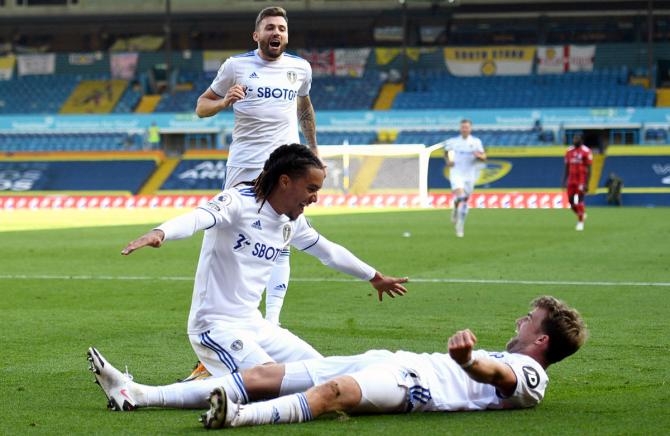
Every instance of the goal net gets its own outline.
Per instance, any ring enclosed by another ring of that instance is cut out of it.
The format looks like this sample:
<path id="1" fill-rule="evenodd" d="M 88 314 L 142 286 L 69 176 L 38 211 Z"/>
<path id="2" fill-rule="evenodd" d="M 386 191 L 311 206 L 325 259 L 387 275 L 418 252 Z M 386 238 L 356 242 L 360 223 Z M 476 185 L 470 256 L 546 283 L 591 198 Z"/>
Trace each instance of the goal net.
<path id="1" fill-rule="evenodd" d="M 346 144 L 335 146 L 320 146 L 319 152 L 327 167 L 327 175 L 322 192 L 324 196 L 333 195 L 339 196 L 339 201 L 356 202 L 362 205 L 371 205 L 388 206 L 395 202 L 397 206 L 428 206 L 427 182 L 428 178 L 428 165 L 430 154 L 437 146 L 426 147 L 422 144 L 402 144 L 350 145 Z"/>

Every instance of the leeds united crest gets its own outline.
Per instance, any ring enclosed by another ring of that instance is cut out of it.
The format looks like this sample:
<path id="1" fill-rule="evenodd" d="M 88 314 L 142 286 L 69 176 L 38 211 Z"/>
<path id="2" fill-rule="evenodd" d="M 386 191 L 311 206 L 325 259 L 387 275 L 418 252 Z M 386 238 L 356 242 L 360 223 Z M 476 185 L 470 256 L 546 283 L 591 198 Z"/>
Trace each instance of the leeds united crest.
<path id="1" fill-rule="evenodd" d="M 296 82 L 297 78 L 297 73 L 293 71 L 289 71 L 285 74 L 287 74 L 287 77 L 290 83 L 293 84 Z"/>
<path id="2" fill-rule="evenodd" d="M 230 348 L 235 351 L 239 351 L 243 349 L 243 342 L 240 340 L 236 340 L 231 344 Z"/>

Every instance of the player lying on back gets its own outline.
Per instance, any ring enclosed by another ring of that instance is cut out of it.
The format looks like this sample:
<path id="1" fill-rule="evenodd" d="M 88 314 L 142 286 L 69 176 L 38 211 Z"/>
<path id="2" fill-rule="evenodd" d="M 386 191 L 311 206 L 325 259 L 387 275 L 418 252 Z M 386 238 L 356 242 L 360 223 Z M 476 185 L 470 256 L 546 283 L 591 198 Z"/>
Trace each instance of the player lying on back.
<path id="1" fill-rule="evenodd" d="M 136 407 L 163 407 L 196 408 L 206 406 L 205 395 L 213 389 L 209 398 L 210 410 L 201 417 L 206 428 L 214 428 L 309 421 L 324 413 L 338 411 L 353 413 L 396 413 L 524 408 L 534 406 L 542 400 L 548 382 L 547 367 L 575 353 L 587 339 L 587 329 L 579 313 L 554 297 L 544 296 L 531 301 L 532 311 L 516 321 L 516 336 L 509 340 L 504 352 L 473 351 L 477 340 L 470 330 L 459 331 L 448 340 L 448 353 L 421 354 L 402 351 L 373 350 L 357 356 L 335 356 L 281 364 L 262 365 L 227 376 L 165 386 L 149 386 L 139 384 L 117 370 L 94 348 L 89 349 L 89 359 L 97 380 L 111 399 L 132 401 Z M 268 401 L 252 402 L 274 397 Z"/>
<path id="2" fill-rule="evenodd" d="M 406 278 L 386 277 L 341 246 L 329 241 L 312 228 L 303 215 L 304 208 L 317 201 L 317 193 L 321 189 L 325 176 L 324 164 L 303 144 L 282 145 L 271 153 L 260 176 L 252 184 L 222 191 L 207 204 L 161 225 L 129 244 L 121 253 L 127 255 L 144 246 L 159 247 L 166 241 L 190 237 L 200 230 L 205 230 L 195 280 L 188 329 L 190 341 L 198 357 L 212 375 L 219 376 L 264 363 L 294 361 L 322 356 L 314 348 L 287 330 L 263 318 L 258 308 L 265 285 L 278 256 L 289 244 L 318 258 L 327 266 L 371 283 L 381 299 L 384 292 L 391 297 L 404 294 Z"/>

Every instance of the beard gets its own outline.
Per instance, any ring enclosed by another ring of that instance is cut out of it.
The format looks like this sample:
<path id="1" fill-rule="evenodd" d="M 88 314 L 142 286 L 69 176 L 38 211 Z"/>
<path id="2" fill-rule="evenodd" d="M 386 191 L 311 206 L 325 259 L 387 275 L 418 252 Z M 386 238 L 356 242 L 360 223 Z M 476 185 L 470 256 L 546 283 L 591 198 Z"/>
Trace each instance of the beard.
<path id="1" fill-rule="evenodd" d="M 260 41 L 259 46 L 262 53 L 267 57 L 275 59 L 281 56 L 285 51 L 287 46 L 286 42 L 280 44 L 279 51 L 275 52 L 271 51 L 269 43 L 269 39 L 264 41 Z"/>

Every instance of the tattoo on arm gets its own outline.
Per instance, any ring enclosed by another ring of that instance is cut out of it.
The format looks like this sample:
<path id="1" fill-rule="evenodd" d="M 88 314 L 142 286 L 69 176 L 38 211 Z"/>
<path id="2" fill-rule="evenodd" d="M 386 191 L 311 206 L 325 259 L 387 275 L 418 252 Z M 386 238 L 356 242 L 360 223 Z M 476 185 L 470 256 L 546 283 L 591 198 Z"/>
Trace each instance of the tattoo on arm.
<path id="1" fill-rule="evenodd" d="M 299 125 L 306 140 L 311 148 L 315 149 L 317 145 L 316 136 L 316 129 L 315 114 L 309 95 L 304 97 L 299 97 L 297 104 L 297 113 Z"/>

